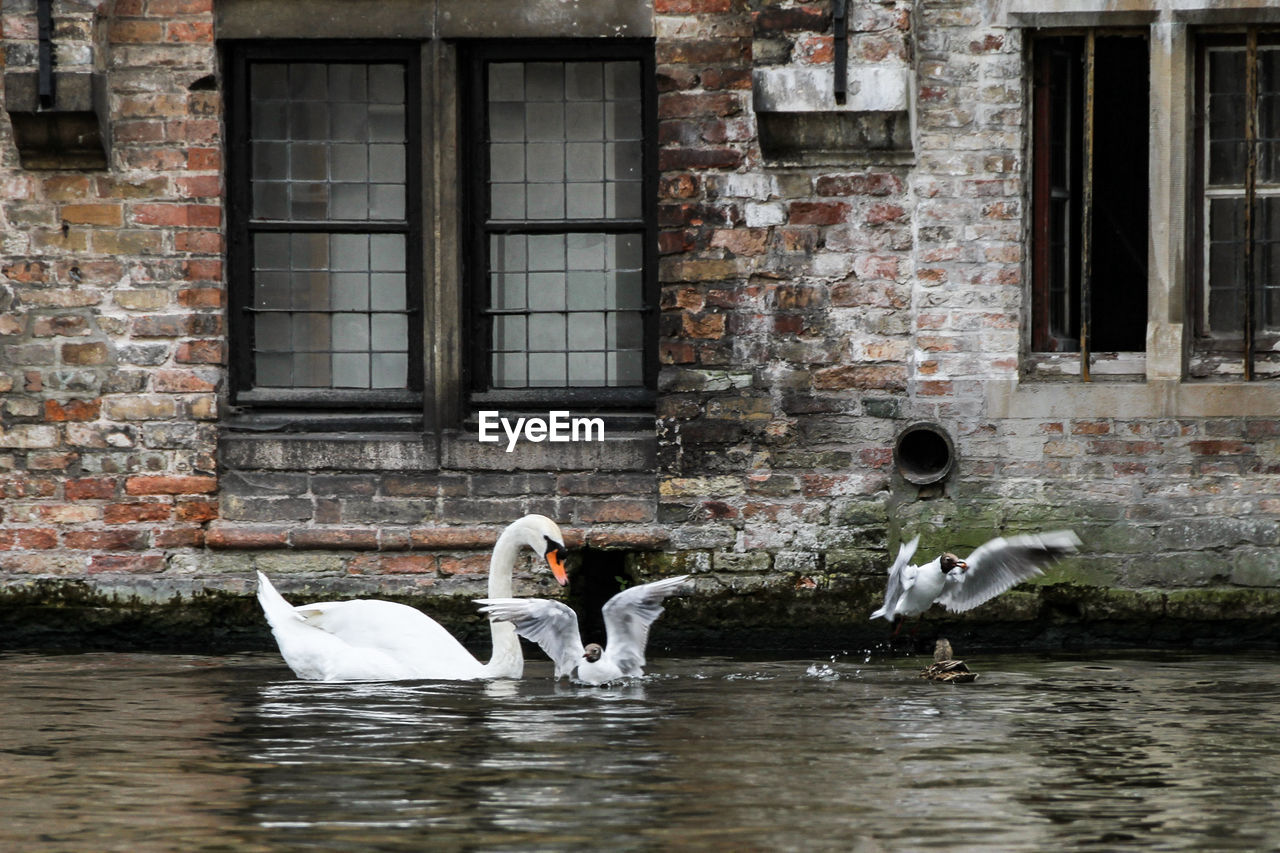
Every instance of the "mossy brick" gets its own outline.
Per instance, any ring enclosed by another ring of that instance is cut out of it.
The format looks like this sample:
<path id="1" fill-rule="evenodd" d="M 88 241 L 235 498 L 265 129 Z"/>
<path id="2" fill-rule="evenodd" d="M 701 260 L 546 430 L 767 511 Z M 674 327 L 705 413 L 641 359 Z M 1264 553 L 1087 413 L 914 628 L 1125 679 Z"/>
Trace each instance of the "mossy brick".
<path id="1" fill-rule="evenodd" d="M 757 551 L 746 553 L 716 552 L 712 554 L 712 570 L 716 572 L 737 573 L 747 573 L 766 572 L 772 569 L 772 557 L 769 553 Z"/>

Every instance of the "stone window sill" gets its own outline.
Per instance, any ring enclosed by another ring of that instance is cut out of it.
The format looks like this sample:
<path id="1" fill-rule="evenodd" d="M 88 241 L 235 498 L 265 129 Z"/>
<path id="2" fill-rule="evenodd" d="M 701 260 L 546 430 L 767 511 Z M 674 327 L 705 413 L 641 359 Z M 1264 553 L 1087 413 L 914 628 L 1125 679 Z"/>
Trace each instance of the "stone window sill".
<path id="1" fill-rule="evenodd" d="M 656 471 L 657 438 L 653 432 L 607 432 L 603 441 L 557 443 L 520 441 L 513 451 L 507 453 L 505 439 L 497 443 L 481 443 L 474 432 L 450 430 L 436 435 L 398 432 L 361 434 L 337 433 L 276 434 L 224 430 L 219 442 L 222 467 L 233 470 L 298 471 L 393 471 L 397 472 L 476 471 Z"/>

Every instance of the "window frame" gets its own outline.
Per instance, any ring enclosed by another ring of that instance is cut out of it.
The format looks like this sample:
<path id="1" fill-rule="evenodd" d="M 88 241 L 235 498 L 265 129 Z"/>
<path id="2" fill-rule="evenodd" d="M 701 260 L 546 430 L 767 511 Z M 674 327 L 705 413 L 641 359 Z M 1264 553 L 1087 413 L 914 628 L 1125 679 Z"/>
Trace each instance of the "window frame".
<path id="1" fill-rule="evenodd" d="M 1148 29 L 1127 25 L 1043 29 L 1029 37 L 1026 59 L 1029 110 L 1027 172 L 1030 216 L 1027 223 L 1030 246 L 1025 371 L 1033 375 L 1051 364 L 1060 367 L 1053 375 L 1069 372 L 1060 368 L 1074 364 L 1081 382 L 1092 382 L 1095 370 L 1122 376 L 1127 365 L 1140 366 L 1147 355 L 1146 348 L 1122 349 L 1099 348 L 1095 339 L 1095 288 L 1108 285 L 1093 274 L 1097 254 L 1107 249 L 1095 228 L 1096 134 L 1097 111 L 1095 64 L 1099 40 L 1131 40 L 1142 44 L 1150 77 L 1151 39 Z M 1082 89 L 1069 95 L 1066 111 L 1069 127 L 1065 143 L 1075 152 L 1066 156 L 1066 203 L 1077 212 L 1067 213 L 1062 245 L 1054 245 L 1054 189 L 1053 177 L 1055 133 L 1050 86 L 1057 56 L 1080 62 L 1079 79 L 1072 75 L 1067 82 Z M 1140 326 L 1145 341 L 1149 310 L 1149 267 L 1143 259 L 1144 275 L 1134 279 L 1148 305 L 1130 319 L 1135 328 Z M 1062 267 L 1066 280 L 1062 290 L 1053 290 L 1054 253 L 1062 254 Z M 1053 311 L 1055 297 L 1066 313 L 1067 329 L 1055 328 Z M 1151 202 L 1149 172 L 1143 169 L 1148 213 Z M 1079 56 L 1064 44 L 1070 39 L 1080 39 Z M 1149 229 L 1140 245 L 1146 246 L 1150 236 Z M 1148 84 L 1147 105 L 1152 96 Z"/>
<path id="2" fill-rule="evenodd" d="M 424 144 L 422 133 L 424 98 L 419 41 L 386 39 L 248 39 L 221 41 L 226 103 L 226 170 L 228 287 L 229 385 L 232 403 L 260 409 L 295 408 L 332 411 L 395 410 L 421 411 L 424 403 L 426 325 L 424 266 L 420 247 L 425 234 L 422 199 Z M 329 64 L 345 62 L 393 62 L 405 65 L 406 188 L 404 220 L 254 220 L 250 133 L 251 99 L 248 67 L 255 62 L 312 62 Z M 405 389 L 289 388 L 255 386 L 255 332 L 252 308 L 254 290 L 252 241 L 255 234 L 273 232 L 405 234 L 405 257 L 408 370 Z"/>
<path id="3" fill-rule="evenodd" d="M 658 280 L 657 213 L 658 171 L 656 65 L 653 39 L 478 40 L 459 44 L 459 101 L 462 173 L 466 176 L 463 197 L 463 246 L 462 307 L 470 339 L 463 357 L 463 388 L 471 411 L 483 406 L 547 406 L 566 405 L 600 411 L 651 411 L 655 401 L 659 365 L 657 354 L 659 285 Z M 507 221 L 497 225 L 489 219 L 486 65 L 491 62 L 608 61 L 621 58 L 640 62 L 642 141 L 641 214 L 639 219 L 587 220 L 572 219 L 538 220 Z M 491 328 L 488 315 L 489 281 L 489 236 L 504 233 L 640 233 L 642 242 L 642 384 L 635 386 L 587 386 L 494 388 L 490 381 Z"/>
<path id="4" fill-rule="evenodd" d="M 1261 327 L 1258 315 L 1263 289 L 1254 276 L 1253 253 L 1262 241 L 1257 235 L 1257 221 L 1253 213 L 1259 199 L 1256 168 L 1249 168 L 1239 193 L 1245 201 L 1244 277 L 1244 315 L 1238 329 L 1215 334 L 1209 327 L 1207 311 L 1209 280 L 1207 243 L 1210 225 L 1207 209 L 1211 198 L 1235 198 L 1235 193 L 1212 194 L 1209 186 L 1207 140 L 1209 121 L 1207 83 L 1209 51 L 1216 47 L 1241 48 L 1247 52 L 1263 45 L 1273 48 L 1280 46 L 1280 27 L 1260 24 L 1230 30 L 1208 29 L 1197 33 L 1194 50 L 1193 110 L 1191 156 L 1193 161 L 1190 200 L 1188 254 L 1191 285 L 1188 289 L 1187 304 L 1191 319 L 1192 347 L 1197 355 L 1211 358 L 1228 358 L 1239 361 L 1246 381 L 1258 378 L 1257 361 L 1280 342 L 1280 329 L 1267 330 Z M 1256 114 L 1246 116 L 1246 146 L 1253 145 L 1255 152 L 1259 136 Z M 1246 77 L 1256 79 L 1256 70 L 1246 68 Z M 1250 99 L 1248 78 L 1245 86 L 1246 103 Z M 1274 377 L 1274 371 L 1266 371 L 1265 377 Z M 1274 197 L 1279 193 L 1273 190 L 1267 196 Z M 1252 96 L 1256 103 L 1256 83 Z"/>

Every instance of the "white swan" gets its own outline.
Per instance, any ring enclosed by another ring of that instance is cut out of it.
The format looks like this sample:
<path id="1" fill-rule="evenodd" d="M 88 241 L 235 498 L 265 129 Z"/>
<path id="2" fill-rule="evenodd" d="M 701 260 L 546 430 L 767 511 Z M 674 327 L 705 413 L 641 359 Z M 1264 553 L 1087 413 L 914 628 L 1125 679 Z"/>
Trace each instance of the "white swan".
<path id="1" fill-rule="evenodd" d="M 1004 592 L 1019 582 L 1044 573 L 1040 568 L 1076 551 L 1081 542 L 1074 532 L 1066 530 L 991 539 L 973 552 L 966 561 L 948 552 L 921 566 L 909 564 L 919 542 L 919 535 L 901 546 L 897 558 L 890 568 L 883 606 L 873 612 L 870 618 L 884 618 L 890 621 L 921 614 L 936 601 L 952 612 L 968 611 Z"/>
<path id="2" fill-rule="evenodd" d="M 562 602 L 542 599 L 491 598 L 476 600 L 494 623 L 511 622 L 520 635 L 538 644 L 554 662 L 556 681 L 565 676 L 585 684 L 600 685 L 626 677 L 643 676 L 644 656 L 650 626 L 663 612 L 662 600 L 678 591 L 690 576 L 682 575 L 629 588 L 611 597 L 602 608 L 607 640 L 605 648 L 593 643 L 583 646 L 575 612 Z"/>
<path id="3" fill-rule="evenodd" d="M 258 598 L 285 661 L 299 678 L 332 682 L 419 679 L 459 680 L 522 677 L 523 659 L 518 635 L 510 624 L 490 624 L 493 653 L 489 663 L 481 663 L 438 622 L 410 606 L 382 600 L 354 600 L 291 606 L 262 573 L 258 572 Z M 543 555 L 559 584 L 566 584 L 564 537 L 556 523 L 542 515 L 527 515 L 505 528 L 495 546 L 489 568 L 488 593 L 491 598 L 512 596 L 512 572 L 521 548 L 526 545 Z"/>

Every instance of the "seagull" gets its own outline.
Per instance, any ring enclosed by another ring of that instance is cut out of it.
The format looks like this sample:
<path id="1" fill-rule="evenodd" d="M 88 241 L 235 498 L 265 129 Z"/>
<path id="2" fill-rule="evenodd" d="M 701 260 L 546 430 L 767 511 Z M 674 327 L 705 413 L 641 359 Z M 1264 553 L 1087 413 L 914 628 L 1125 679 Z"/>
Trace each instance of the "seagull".
<path id="1" fill-rule="evenodd" d="M 964 561 L 948 552 L 921 566 L 909 564 L 919 543 L 919 535 L 901 546 L 897 558 L 889 569 L 884 604 L 870 616 L 895 621 L 899 618 L 920 615 L 936 601 L 952 612 L 968 611 L 993 598 L 1026 579 L 1043 574 L 1042 568 L 1075 551 L 1081 542 L 1074 532 L 1066 530 L 995 538 L 983 544 Z"/>
<path id="2" fill-rule="evenodd" d="M 576 613 L 559 600 L 499 598 L 476 600 L 493 622 L 511 622 L 519 635 L 538 644 L 554 663 L 556 681 L 567 675 L 572 680 L 591 685 L 601 685 L 627 677 L 643 676 L 644 654 L 650 626 L 663 612 L 662 600 L 678 591 L 688 579 L 687 574 L 629 588 L 611 597 L 602 607 L 607 639 L 604 647 L 594 643 L 582 645 Z"/>

